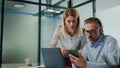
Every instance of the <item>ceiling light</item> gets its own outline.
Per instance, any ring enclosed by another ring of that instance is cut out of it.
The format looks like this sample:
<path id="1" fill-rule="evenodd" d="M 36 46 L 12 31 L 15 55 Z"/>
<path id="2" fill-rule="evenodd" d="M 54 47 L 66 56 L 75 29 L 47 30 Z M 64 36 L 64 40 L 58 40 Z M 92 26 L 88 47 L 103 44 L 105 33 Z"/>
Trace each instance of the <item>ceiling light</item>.
<path id="1" fill-rule="evenodd" d="M 26 6 L 22 3 L 15 3 L 13 6 L 16 8 L 22 8 Z"/>
<path id="2" fill-rule="evenodd" d="M 48 9 L 47 8 L 46 12 L 51 12 L 56 13 L 60 13 L 62 12 L 58 10 Z"/>
<path id="3" fill-rule="evenodd" d="M 53 12 L 57 13 L 61 13 L 61 11 L 57 10 Z"/>
<path id="4" fill-rule="evenodd" d="M 54 12 L 56 10 L 50 9 L 45 10 L 48 12 Z"/>

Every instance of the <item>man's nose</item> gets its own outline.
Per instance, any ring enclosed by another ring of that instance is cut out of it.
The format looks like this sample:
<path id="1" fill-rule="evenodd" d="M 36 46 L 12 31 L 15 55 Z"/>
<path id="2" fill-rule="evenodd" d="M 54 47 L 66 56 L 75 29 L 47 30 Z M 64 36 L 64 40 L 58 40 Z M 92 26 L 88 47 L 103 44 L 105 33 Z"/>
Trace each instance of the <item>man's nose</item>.
<path id="1" fill-rule="evenodd" d="M 91 32 L 87 32 L 87 36 L 91 36 L 93 34 Z"/>

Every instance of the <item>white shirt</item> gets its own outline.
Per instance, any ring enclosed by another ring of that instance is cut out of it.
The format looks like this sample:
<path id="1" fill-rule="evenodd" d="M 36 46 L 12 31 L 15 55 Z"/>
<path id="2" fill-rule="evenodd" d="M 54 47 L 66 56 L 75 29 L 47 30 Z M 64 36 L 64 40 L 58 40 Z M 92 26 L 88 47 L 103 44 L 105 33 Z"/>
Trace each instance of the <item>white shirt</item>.
<path id="1" fill-rule="evenodd" d="M 55 32 L 54 31 L 53 38 L 52 37 L 51 42 L 49 47 L 56 47 L 56 46 L 59 40 L 61 45 L 61 46 L 69 50 L 73 49 L 77 49 L 77 50 L 81 48 L 85 45 L 86 41 L 86 40 L 84 36 L 80 36 L 80 37 L 76 35 L 73 35 L 72 37 L 69 35 L 68 35 L 65 37 L 64 37 L 62 28 L 60 27 L 58 27 Z"/>
<path id="2" fill-rule="evenodd" d="M 88 42 L 83 49 L 82 54 L 86 60 L 87 62 L 87 68 L 109 68 L 109 66 L 111 66 L 119 64 L 119 46 L 117 40 L 111 36 L 107 35 L 103 35 L 103 33 L 98 40 L 94 45 L 88 40 Z M 106 59 L 110 64 L 111 62 L 111 65 L 110 65 L 104 60 Z M 104 54 L 105 57 L 103 57 Z"/>

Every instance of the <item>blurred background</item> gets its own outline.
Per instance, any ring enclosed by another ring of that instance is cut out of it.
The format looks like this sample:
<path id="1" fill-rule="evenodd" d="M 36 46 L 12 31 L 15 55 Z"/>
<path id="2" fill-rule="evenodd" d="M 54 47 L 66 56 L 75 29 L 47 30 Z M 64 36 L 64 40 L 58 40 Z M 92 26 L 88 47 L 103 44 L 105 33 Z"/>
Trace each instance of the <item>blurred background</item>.
<path id="1" fill-rule="evenodd" d="M 33 66 L 35 66 L 43 64 L 41 52 L 41 48 L 49 47 L 48 46 L 49 44 L 52 36 L 57 26 L 61 25 L 62 19 L 62 15 L 63 11 L 67 8 L 72 7 L 77 9 L 80 15 L 81 25 L 83 27 L 84 20 L 89 17 L 96 17 L 100 18 L 103 23 L 104 33 L 107 34 L 114 36 L 118 41 L 120 45 L 120 30 L 119 32 L 120 26 L 120 19 L 119 21 L 120 15 L 120 0 L 0 0 L 0 41 L 0 65 L 1 67 L 0 68 L 13 68 L 24 67 L 25 65 L 25 59 L 28 58 L 32 58 L 33 60 Z"/>

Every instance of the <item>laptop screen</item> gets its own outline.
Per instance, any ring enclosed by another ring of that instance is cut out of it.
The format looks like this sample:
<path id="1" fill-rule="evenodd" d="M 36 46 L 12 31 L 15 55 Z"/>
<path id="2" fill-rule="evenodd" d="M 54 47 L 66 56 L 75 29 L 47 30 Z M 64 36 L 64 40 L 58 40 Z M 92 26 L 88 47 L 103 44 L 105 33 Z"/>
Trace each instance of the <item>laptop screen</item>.
<path id="1" fill-rule="evenodd" d="M 45 67 L 46 68 L 65 68 L 65 65 L 63 61 L 63 58 L 61 53 L 60 48 L 42 48 L 41 51 L 42 49 L 42 54 Z"/>

